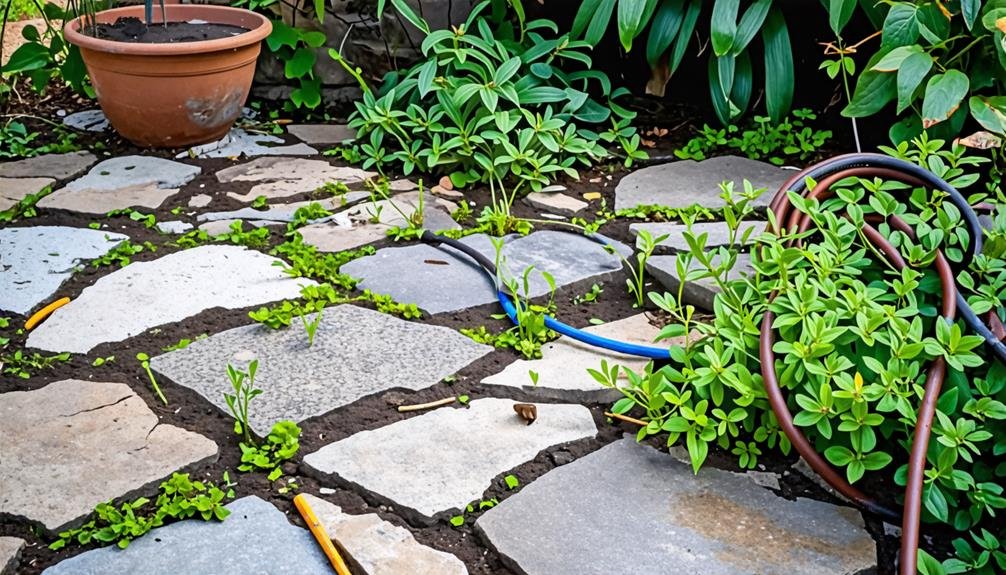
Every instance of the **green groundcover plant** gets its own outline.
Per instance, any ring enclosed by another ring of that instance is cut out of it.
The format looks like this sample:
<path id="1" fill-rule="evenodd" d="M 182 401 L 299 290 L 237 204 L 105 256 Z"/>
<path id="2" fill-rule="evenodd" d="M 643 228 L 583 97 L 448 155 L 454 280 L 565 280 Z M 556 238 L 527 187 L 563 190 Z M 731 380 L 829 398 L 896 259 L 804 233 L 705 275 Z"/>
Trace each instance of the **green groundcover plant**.
<path id="1" fill-rule="evenodd" d="M 685 233 L 690 249 L 678 262 L 678 276 L 691 282 L 707 276 L 720 287 L 712 319 L 697 321 L 694 307 L 683 303 L 681 294 L 650 294 L 651 300 L 678 320 L 661 331 L 662 338 L 683 337 L 684 342 L 670 346 L 671 365 L 637 372 L 605 364 L 591 373 L 601 384 L 621 390 L 624 397 L 613 406 L 614 413 L 638 412 L 645 423 L 637 437 L 666 434 L 668 446 L 683 441 L 697 471 L 713 444 L 734 453 L 743 467 L 754 467 L 765 446 L 788 453 L 791 447 L 768 405 L 763 385 L 758 346 L 761 320 L 768 309 L 774 313 L 776 372 L 794 418 L 817 449 L 853 483 L 874 472 L 904 487 L 907 460 L 928 364 L 941 356 L 948 366 L 927 456 L 924 493 L 924 521 L 946 524 L 972 534 L 955 542 L 957 557 L 942 564 L 926 559 L 931 573 L 999 572 L 1006 567 L 1002 516 L 1006 507 L 1006 366 L 998 363 L 961 321 L 947 321 L 940 316 L 941 285 L 931 265 L 940 249 L 951 262 L 961 262 L 968 238 L 958 210 L 939 194 L 891 181 L 851 178 L 838 183 L 833 197 L 819 202 L 790 194 L 794 207 L 811 218 L 814 225 L 806 232 L 754 236 L 750 254 L 753 273 L 741 279 L 728 279 L 726 273 L 739 257 L 736 246 L 707 251 L 705 234 Z M 959 266 L 958 285 L 977 314 L 1002 313 L 1000 298 L 1006 286 L 1006 214 L 999 213 L 987 231 L 983 250 L 969 266 Z M 962 148 L 940 150 L 942 143 L 924 139 L 886 151 L 926 166 L 961 190 L 979 179 L 972 171 L 984 159 L 964 156 Z M 865 219 L 898 215 L 916 230 L 916 239 L 878 223 L 909 265 L 898 272 L 867 244 L 862 229 Z M 741 245 L 737 223 L 750 213 L 757 193 L 748 183 L 740 194 L 725 184 L 725 218 L 732 228 L 731 246 Z M 804 239 L 802 247 L 788 245 L 792 239 Z"/>
<path id="2" fill-rule="evenodd" d="M 640 149 L 640 137 L 628 123 L 636 115 L 613 101 L 629 92 L 623 88 L 613 89 L 608 76 L 593 69 L 587 43 L 559 34 L 555 23 L 548 20 L 525 21 L 519 0 L 511 3 L 518 23 L 509 21 L 507 3 L 501 0 L 478 2 L 464 24 L 449 30 L 434 30 L 402 0 L 391 2 L 406 20 L 427 35 L 420 46 L 425 59 L 406 71 L 389 73 L 378 90 L 371 90 L 334 49 L 330 54 L 360 79 L 365 92 L 348 124 L 356 130 L 363 166 L 383 170 L 396 166 L 406 173 L 448 174 L 455 186 L 506 179 L 515 181 L 515 188 L 539 190 L 560 175 L 577 177 L 576 166 L 586 166 L 609 155 L 601 143 L 614 143 L 627 164 L 647 156 Z"/>

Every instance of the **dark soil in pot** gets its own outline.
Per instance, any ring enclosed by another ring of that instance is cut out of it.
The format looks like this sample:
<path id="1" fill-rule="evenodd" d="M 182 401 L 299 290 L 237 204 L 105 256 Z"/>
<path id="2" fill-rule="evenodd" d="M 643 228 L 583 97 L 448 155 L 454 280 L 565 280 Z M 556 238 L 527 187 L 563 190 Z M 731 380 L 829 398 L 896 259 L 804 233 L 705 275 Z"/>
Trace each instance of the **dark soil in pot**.
<path id="1" fill-rule="evenodd" d="M 98 23 L 91 35 L 98 38 L 121 42 L 153 44 L 180 43 L 213 40 L 235 36 L 247 32 L 246 28 L 233 25 L 212 23 L 202 21 L 172 22 L 148 26 L 137 17 L 120 17 L 112 24 Z"/>

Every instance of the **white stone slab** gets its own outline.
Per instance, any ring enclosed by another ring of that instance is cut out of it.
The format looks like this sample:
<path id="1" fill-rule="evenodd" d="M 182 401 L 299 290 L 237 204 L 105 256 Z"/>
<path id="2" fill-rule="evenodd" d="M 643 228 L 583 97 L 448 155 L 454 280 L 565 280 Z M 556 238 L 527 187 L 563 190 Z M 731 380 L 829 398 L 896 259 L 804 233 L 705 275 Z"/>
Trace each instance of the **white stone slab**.
<path id="1" fill-rule="evenodd" d="M 238 182 L 257 182 L 245 195 L 231 193 L 227 196 L 242 202 L 249 203 L 261 195 L 270 198 L 277 198 L 315 191 L 329 182 L 340 182 L 344 184 L 355 184 L 377 175 L 373 172 L 369 172 L 356 168 L 334 166 L 323 160 L 285 157 L 263 157 L 218 171 L 215 176 L 221 183 Z"/>
<path id="2" fill-rule="evenodd" d="M 89 514 L 97 504 L 120 497 L 164 479 L 178 469 L 217 456 L 217 444 L 203 436 L 163 423 L 126 384 L 75 380 L 57 381 L 35 391 L 15 391 L 0 395 L 0 446 L 4 455 L 0 462 L 0 512 L 40 522 L 49 530 L 57 531 Z"/>
<path id="3" fill-rule="evenodd" d="M 50 299 L 64 281 L 72 276 L 74 268 L 82 261 L 100 257 L 128 238 L 126 235 L 87 229 L 57 226 L 36 226 L 30 227 L 0 229 L 0 309 L 24 315 L 41 303 Z"/>
<path id="4" fill-rule="evenodd" d="M 272 265 L 278 259 L 238 246 L 206 245 L 174 253 L 149 262 L 136 262 L 103 277 L 83 291 L 77 299 L 57 311 L 43 324 L 32 332 L 27 341 L 27 346 L 50 351 L 86 353 L 101 343 L 119 341 L 137 335 L 152 327 L 181 320 L 214 307 L 233 309 L 258 305 L 282 299 L 298 297 L 302 285 L 315 285 L 312 281 L 286 276 L 279 267 Z"/>
<path id="5" fill-rule="evenodd" d="M 222 158 L 266 156 L 280 156 L 315 155 L 319 153 L 316 149 L 302 143 L 290 145 L 276 145 L 268 146 L 264 144 L 284 144 L 282 139 L 272 135 L 248 133 L 238 128 L 234 128 L 220 140 L 191 148 L 187 151 L 179 153 L 175 158 Z"/>
<path id="6" fill-rule="evenodd" d="M 594 436 L 597 432 L 590 410 L 580 405 L 558 404 L 537 404 L 538 419 L 530 426 L 514 412 L 512 400 L 487 398 L 472 401 L 467 408 L 442 408 L 374 430 L 364 431 L 326 446 L 304 458 L 305 463 L 318 472 L 335 475 L 393 501 L 397 509 L 410 508 L 426 518 L 451 509 L 459 509 L 482 495 L 496 476 L 532 459 L 541 451 L 551 446 Z"/>

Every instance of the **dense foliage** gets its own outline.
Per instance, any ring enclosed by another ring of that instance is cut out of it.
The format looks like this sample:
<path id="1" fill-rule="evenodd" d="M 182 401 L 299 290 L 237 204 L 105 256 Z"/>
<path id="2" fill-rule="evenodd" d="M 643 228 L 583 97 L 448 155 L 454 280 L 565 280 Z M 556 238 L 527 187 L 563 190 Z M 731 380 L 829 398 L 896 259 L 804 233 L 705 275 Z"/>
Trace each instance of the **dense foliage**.
<path id="1" fill-rule="evenodd" d="M 625 397 L 612 408 L 617 414 L 641 410 L 645 424 L 638 437 L 667 433 L 669 446 L 683 439 L 697 471 L 712 444 L 731 450 L 745 466 L 754 467 L 761 445 L 789 452 L 789 445 L 766 401 L 758 348 L 761 320 L 768 309 L 774 313 L 776 371 L 796 422 L 824 456 L 854 483 L 875 471 L 904 486 L 907 458 L 928 363 L 941 356 L 949 366 L 927 458 L 923 500 L 925 521 L 947 523 L 959 530 L 973 530 L 975 541 L 985 541 L 984 528 L 1003 536 L 996 518 L 1006 507 L 1006 367 L 997 362 L 961 321 L 949 322 L 939 316 L 942 288 L 931 265 L 939 249 L 953 262 L 960 262 L 968 239 L 958 210 L 941 196 L 897 182 L 849 178 L 833 189 L 836 195 L 821 202 L 790 195 L 794 207 L 811 218 L 813 225 L 806 233 L 763 234 L 753 239 L 750 256 L 753 273 L 741 279 L 728 279 L 726 273 L 740 257 L 737 246 L 706 250 L 704 234 L 685 233 L 691 252 L 678 258 L 678 273 L 684 279 L 712 278 L 722 291 L 715 299 L 715 314 L 709 322 L 695 320 L 695 309 L 682 302 L 682 294 L 650 295 L 654 302 L 681 322 L 664 328 L 662 337 L 684 337 L 683 343 L 671 345 L 672 365 L 639 373 L 606 365 L 592 373 L 601 384 L 620 389 Z M 958 274 L 957 282 L 976 313 L 1003 312 L 1000 296 L 1006 284 L 1006 214 L 998 214 L 986 235 L 984 252 Z M 963 148 L 940 151 L 942 142 L 923 139 L 888 152 L 921 163 L 960 189 L 969 187 L 979 178 L 969 170 L 984 160 L 963 155 Z M 909 265 L 899 272 L 870 248 L 861 229 L 867 217 L 898 215 L 916 229 L 916 239 L 879 223 Z M 737 200 L 727 184 L 727 221 L 735 224 L 748 214 L 756 192 L 748 186 Z M 1006 566 L 1006 548 L 994 545 L 999 568 Z M 745 243 L 735 235 L 732 246 Z M 981 561 L 993 561 L 992 550 Z M 801 248 L 790 240 L 805 240 Z"/>

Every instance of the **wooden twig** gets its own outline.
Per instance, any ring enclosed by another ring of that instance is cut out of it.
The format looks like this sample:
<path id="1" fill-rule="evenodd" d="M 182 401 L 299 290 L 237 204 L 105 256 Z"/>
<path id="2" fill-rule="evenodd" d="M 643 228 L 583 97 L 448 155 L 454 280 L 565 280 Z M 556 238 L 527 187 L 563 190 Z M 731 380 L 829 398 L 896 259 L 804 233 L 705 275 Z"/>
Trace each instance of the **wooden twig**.
<path id="1" fill-rule="evenodd" d="M 423 410 L 438 407 L 452 403 L 457 400 L 455 396 L 452 396 L 426 403 L 410 405 L 404 405 L 397 408 L 398 412 L 407 412 Z"/>
<path id="2" fill-rule="evenodd" d="M 624 421 L 645 427 L 649 424 L 644 421 L 624 415 L 616 414 L 609 412 L 603 412 L 606 416 Z"/>

